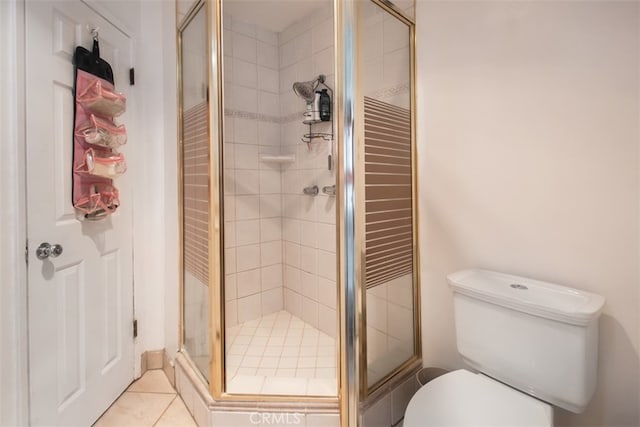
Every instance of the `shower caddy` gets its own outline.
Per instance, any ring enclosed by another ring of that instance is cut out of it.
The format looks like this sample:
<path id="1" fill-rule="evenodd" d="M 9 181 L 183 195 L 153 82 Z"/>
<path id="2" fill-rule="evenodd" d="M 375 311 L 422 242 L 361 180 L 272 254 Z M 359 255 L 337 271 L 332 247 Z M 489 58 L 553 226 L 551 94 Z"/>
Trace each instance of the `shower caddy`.
<path id="1" fill-rule="evenodd" d="M 305 82 L 297 82 L 293 84 L 293 89 L 295 94 L 306 101 L 306 109 L 303 115 L 304 119 L 302 123 L 309 126 L 309 132 L 303 135 L 301 140 L 308 144 L 317 138 L 322 138 L 322 140 L 329 142 L 333 142 L 333 126 L 331 126 L 331 133 L 321 132 L 313 132 L 313 125 L 315 124 L 332 121 L 332 110 L 331 106 L 333 99 L 333 91 L 325 82 L 326 78 L 325 74 L 321 74 L 313 80 Z M 327 110 L 324 110 L 321 106 L 326 95 Z M 318 89 L 321 84 L 325 89 L 318 91 Z"/>
<path id="2" fill-rule="evenodd" d="M 326 78 L 325 74 L 321 74 L 313 80 L 304 82 L 295 82 L 293 85 L 293 90 L 296 95 L 306 101 L 306 108 L 303 114 L 303 124 L 309 125 L 309 132 L 303 135 L 301 139 L 311 150 L 311 145 L 314 139 L 322 139 L 322 141 L 329 143 L 327 162 L 327 167 L 330 172 L 333 168 L 333 124 L 330 125 L 331 132 L 313 132 L 313 125 L 321 123 L 328 123 L 332 121 L 333 110 L 331 106 L 333 101 L 333 91 L 325 82 Z M 307 190 L 312 191 L 312 186 L 304 190 L 306 194 L 311 194 Z M 325 88 L 320 91 L 317 90 L 320 85 Z M 323 193 L 332 195 L 328 192 L 323 189 Z"/>
<path id="3" fill-rule="evenodd" d="M 92 220 L 102 219 L 115 212 L 120 203 L 118 190 L 113 184 L 113 179 L 123 174 L 126 170 L 126 162 L 123 154 L 116 149 L 127 142 L 126 126 L 116 124 L 114 118 L 126 111 L 126 96 L 115 91 L 113 71 L 109 63 L 100 57 L 98 35 L 97 30 L 92 30 L 93 38 L 92 52 L 79 45 L 75 50 L 74 59 L 75 82 L 74 93 L 75 97 L 73 167 L 73 206 L 80 211 L 85 219 Z"/>

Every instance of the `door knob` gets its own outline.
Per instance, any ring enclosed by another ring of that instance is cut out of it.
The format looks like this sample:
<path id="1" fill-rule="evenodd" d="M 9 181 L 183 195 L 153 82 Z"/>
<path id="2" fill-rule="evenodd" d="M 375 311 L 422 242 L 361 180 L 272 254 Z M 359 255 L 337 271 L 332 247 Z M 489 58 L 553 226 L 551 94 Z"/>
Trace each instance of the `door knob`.
<path id="1" fill-rule="evenodd" d="M 54 244 L 52 245 L 46 242 L 40 244 L 36 251 L 36 255 L 38 259 L 42 260 L 46 259 L 50 257 L 54 258 L 59 256 L 63 251 L 63 247 L 59 244 Z"/>

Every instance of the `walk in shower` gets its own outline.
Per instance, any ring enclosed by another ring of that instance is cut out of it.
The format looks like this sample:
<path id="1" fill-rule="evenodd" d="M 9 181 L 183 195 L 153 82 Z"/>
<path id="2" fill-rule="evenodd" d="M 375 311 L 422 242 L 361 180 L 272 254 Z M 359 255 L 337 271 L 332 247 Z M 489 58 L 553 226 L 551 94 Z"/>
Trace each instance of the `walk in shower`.
<path id="1" fill-rule="evenodd" d="M 343 425 L 365 412 L 368 404 L 388 393 L 420 365 L 414 150 L 413 1 L 250 0 L 178 1 L 179 104 L 182 297 L 182 351 L 186 367 L 206 391 L 208 412 L 241 410 L 261 401 L 271 412 L 295 403 L 303 415 L 341 413 Z"/>

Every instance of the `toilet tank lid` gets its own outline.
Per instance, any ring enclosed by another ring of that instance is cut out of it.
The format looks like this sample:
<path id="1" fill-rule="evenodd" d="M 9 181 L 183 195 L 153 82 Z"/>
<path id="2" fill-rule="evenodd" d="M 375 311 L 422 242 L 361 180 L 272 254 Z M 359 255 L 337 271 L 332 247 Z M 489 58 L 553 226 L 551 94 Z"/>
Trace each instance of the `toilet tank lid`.
<path id="1" fill-rule="evenodd" d="M 468 269 L 453 273 L 447 276 L 448 282 L 455 292 L 522 312 L 558 321 L 581 326 L 585 326 L 599 317 L 605 302 L 602 296 L 589 292 L 528 278 L 480 269 Z"/>

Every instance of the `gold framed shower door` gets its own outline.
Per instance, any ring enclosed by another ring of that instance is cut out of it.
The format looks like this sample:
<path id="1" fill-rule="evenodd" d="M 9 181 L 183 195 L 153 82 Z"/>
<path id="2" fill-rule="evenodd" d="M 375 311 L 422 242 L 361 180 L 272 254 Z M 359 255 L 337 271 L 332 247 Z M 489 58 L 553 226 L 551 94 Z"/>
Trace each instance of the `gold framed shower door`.
<path id="1" fill-rule="evenodd" d="M 421 345 L 417 196 L 418 192 L 416 146 L 415 53 L 415 20 L 387 0 L 333 0 L 334 16 L 334 43 L 336 54 L 334 73 L 336 77 L 335 99 L 337 187 L 337 237 L 337 306 L 339 315 L 338 360 L 338 395 L 333 397 L 239 394 L 230 394 L 225 391 L 224 267 L 223 168 L 222 162 L 224 115 L 222 0 L 200 0 L 195 2 L 184 20 L 176 23 L 178 28 L 176 44 L 179 59 L 182 53 L 181 31 L 200 8 L 206 10 L 207 32 L 210 155 L 208 164 L 209 178 L 209 268 L 210 340 L 209 390 L 214 400 L 246 402 L 306 402 L 326 409 L 339 404 L 342 426 L 357 424 L 358 405 L 419 362 L 422 356 Z M 356 10 L 362 1 L 372 2 L 407 25 L 410 30 L 411 129 L 413 237 L 414 356 L 370 387 L 367 382 L 366 337 L 366 318 L 363 253 L 364 237 L 360 224 L 364 224 L 364 208 L 363 204 L 364 182 L 358 174 L 357 164 L 363 159 L 353 156 L 362 142 L 364 109 L 360 99 L 360 89 L 354 70 L 357 65 L 355 55 L 358 27 Z M 182 122 L 178 120 L 178 157 L 180 245 L 179 263 L 181 274 L 183 270 L 183 202 L 182 185 L 183 163 L 181 147 L 182 141 Z M 182 348 L 184 341 L 184 279 L 180 275 L 180 308 L 179 341 Z M 180 89 L 177 102 L 179 117 L 182 117 L 182 94 Z M 182 73 L 178 63 L 178 88 L 182 87 Z M 347 248 L 352 248 L 354 253 L 346 254 Z"/>

